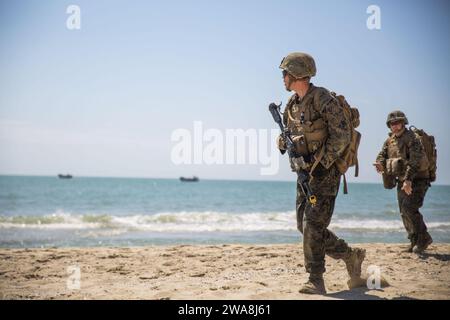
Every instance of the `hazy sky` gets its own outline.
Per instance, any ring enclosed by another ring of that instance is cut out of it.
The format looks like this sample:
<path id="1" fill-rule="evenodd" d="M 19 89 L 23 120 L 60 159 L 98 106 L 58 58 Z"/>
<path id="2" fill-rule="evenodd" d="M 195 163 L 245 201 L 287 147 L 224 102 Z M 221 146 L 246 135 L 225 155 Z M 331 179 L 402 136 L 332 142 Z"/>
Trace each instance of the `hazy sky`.
<path id="1" fill-rule="evenodd" d="M 361 114 L 360 178 L 349 181 L 371 182 L 380 181 L 371 165 L 387 135 L 385 120 L 388 112 L 399 108 L 406 112 L 411 123 L 435 135 L 438 147 L 438 183 L 450 184 L 449 102 L 450 98 L 450 26 L 448 1 L 129 1 L 41 1 L 0 1 L 0 173 L 51 175 L 68 172 L 80 176 L 119 176 L 176 178 L 181 175 L 193 175 L 213 179 L 261 179 L 294 180 L 285 157 L 280 157 L 280 172 L 275 176 L 260 176 L 261 165 L 176 165 L 171 162 L 172 132 L 179 128 L 193 130 L 193 121 L 202 121 L 204 129 L 276 129 L 266 107 L 271 102 L 286 102 L 290 94 L 285 91 L 278 66 L 283 56 L 292 51 L 303 51 L 315 56 L 318 72 L 312 83 L 345 95 L 350 103 L 358 107 Z M 370 30 L 366 27 L 367 7 L 373 3 L 381 8 L 381 30 Z M 66 8 L 73 3 L 81 8 L 81 30 L 68 30 Z"/>

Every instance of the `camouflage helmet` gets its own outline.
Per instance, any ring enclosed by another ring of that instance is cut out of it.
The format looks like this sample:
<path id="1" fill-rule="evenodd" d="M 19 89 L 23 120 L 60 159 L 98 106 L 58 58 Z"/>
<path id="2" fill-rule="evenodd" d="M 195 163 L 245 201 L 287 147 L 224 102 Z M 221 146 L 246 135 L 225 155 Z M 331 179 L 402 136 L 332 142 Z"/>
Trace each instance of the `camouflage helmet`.
<path id="1" fill-rule="evenodd" d="M 306 77 L 312 77 L 316 75 L 316 68 L 314 59 L 309 54 L 298 52 L 294 52 L 284 57 L 279 67 L 284 70 L 296 78 L 299 79 Z"/>
<path id="2" fill-rule="evenodd" d="M 394 121 L 403 121 L 405 125 L 408 124 L 408 120 L 406 116 L 402 111 L 396 110 L 397 111 L 393 111 L 387 115 L 386 125 L 390 128 L 390 123 Z"/>

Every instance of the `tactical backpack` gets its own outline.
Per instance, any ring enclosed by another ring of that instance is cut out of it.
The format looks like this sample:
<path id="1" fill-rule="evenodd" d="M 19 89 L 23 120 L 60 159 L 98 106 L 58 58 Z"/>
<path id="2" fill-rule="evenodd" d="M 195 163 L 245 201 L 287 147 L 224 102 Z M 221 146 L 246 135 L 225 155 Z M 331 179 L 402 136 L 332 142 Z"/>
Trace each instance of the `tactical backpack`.
<path id="1" fill-rule="evenodd" d="M 428 134 L 422 129 L 418 129 L 414 126 L 410 126 L 410 128 L 420 140 L 424 149 L 427 158 L 428 164 L 428 170 L 431 182 L 433 182 L 436 180 L 437 160 L 437 152 L 436 147 L 435 140 L 434 136 Z"/>
<path id="2" fill-rule="evenodd" d="M 361 137 L 361 133 L 356 130 L 360 123 L 360 115 L 358 109 L 350 106 L 343 95 L 337 95 L 333 91 L 332 94 L 337 100 L 342 108 L 343 114 L 346 119 L 350 124 L 351 128 L 351 140 L 349 144 L 345 150 L 340 158 L 336 160 L 337 167 L 341 174 L 345 174 L 349 167 L 355 166 L 355 177 L 357 177 L 359 173 L 359 166 L 357 154 L 360 142 Z"/>
<path id="3" fill-rule="evenodd" d="M 344 194 L 347 194 L 348 192 L 347 184 L 345 174 L 350 167 L 355 167 L 355 177 L 358 177 L 359 173 L 359 165 L 357 156 L 361 138 L 361 133 L 356 130 L 360 123 L 360 116 L 359 111 L 356 107 L 351 107 L 343 95 L 338 95 L 334 92 L 331 92 L 331 94 L 337 101 L 341 107 L 343 115 L 349 124 L 350 124 L 351 136 L 350 142 L 340 157 L 335 161 L 338 171 L 343 175 L 344 183 Z M 319 156 L 319 161 L 323 154 L 324 148 L 322 148 L 322 152 Z M 315 99 L 315 102 L 318 102 L 318 99 Z"/>
<path id="4" fill-rule="evenodd" d="M 360 116 L 359 111 L 356 107 L 351 107 L 343 95 L 337 95 L 333 91 L 332 94 L 337 100 L 342 108 L 343 114 L 347 120 L 351 127 L 351 139 L 349 144 L 344 151 L 340 158 L 336 159 L 336 164 L 338 169 L 343 176 L 344 182 L 344 194 L 347 194 L 348 192 L 347 184 L 345 174 L 349 167 L 355 166 L 355 177 L 358 177 L 359 173 L 359 166 L 357 154 L 360 143 L 361 137 L 361 133 L 356 130 L 360 123 Z"/>

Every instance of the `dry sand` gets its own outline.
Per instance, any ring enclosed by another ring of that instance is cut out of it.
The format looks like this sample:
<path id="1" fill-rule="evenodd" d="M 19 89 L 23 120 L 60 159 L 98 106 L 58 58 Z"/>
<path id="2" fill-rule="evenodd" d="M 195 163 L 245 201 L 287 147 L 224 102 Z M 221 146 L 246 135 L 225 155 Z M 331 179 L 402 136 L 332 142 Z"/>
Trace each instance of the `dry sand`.
<path id="1" fill-rule="evenodd" d="M 311 296 L 298 293 L 299 286 L 308 278 L 304 268 L 303 254 L 300 244 L 280 245 L 187 245 L 120 248 L 0 249 L 0 298 L 5 299 L 450 299 L 450 244 L 433 244 L 425 255 L 419 255 L 402 252 L 407 246 L 403 244 L 363 244 L 359 246 L 368 250 L 363 267 L 364 272 L 370 264 L 379 266 L 383 277 L 391 284 L 378 290 L 370 290 L 365 287 L 348 290 L 345 263 L 327 257 L 325 279 L 328 292 L 327 296 Z M 67 281 L 73 287 L 78 283 L 70 281 L 67 267 L 79 266 L 81 274 L 80 288 L 67 287 Z"/>

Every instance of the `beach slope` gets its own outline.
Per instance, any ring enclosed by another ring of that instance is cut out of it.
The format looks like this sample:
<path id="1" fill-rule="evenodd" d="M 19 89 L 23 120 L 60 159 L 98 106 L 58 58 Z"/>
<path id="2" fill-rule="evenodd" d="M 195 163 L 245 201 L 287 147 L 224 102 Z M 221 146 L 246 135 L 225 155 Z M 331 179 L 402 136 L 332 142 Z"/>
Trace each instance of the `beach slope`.
<path id="1" fill-rule="evenodd" d="M 299 286 L 307 279 L 301 244 L 271 245 L 188 245 L 121 248 L 102 248 L 0 249 L 0 298 L 5 299 L 450 299 L 450 244 L 433 244 L 425 255 L 420 256 L 404 252 L 406 244 L 358 244 L 368 251 L 363 267 L 364 274 L 370 265 L 380 267 L 381 276 L 390 284 L 378 290 L 370 290 L 366 287 L 348 290 L 345 263 L 327 257 L 325 279 L 328 292 L 327 296 L 309 296 L 298 293 Z"/>

